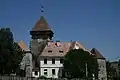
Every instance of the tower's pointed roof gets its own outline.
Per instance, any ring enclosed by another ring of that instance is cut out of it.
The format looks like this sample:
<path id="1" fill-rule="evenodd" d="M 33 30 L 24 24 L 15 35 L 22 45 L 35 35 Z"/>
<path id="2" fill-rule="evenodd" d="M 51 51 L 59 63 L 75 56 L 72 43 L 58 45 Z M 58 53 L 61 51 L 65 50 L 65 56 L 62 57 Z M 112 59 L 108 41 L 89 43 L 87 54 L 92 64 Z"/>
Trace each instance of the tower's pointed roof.
<path id="1" fill-rule="evenodd" d="M 50 31 L 48 30 L 52 31 L 51 30 L 47 22 L 44 17 L 43 15 L 42 17 L 41 15 L 40 20 L 38 20 L 34 27 L 33 29 L 32 27 L 32 31 Z"/>

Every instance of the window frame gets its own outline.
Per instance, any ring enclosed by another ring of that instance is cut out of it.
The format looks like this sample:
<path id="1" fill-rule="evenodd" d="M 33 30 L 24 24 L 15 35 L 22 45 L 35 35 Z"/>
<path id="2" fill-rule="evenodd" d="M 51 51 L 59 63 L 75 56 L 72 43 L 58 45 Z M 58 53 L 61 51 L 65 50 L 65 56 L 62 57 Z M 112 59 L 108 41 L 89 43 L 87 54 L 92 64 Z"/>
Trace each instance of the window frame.
<path id="1" fill-rule="evenodd" d="M 52 58 L 52 64 L 55 64 L 55 58 Z"/>
<path id="2" fill-rule="evenodd" d="M 55 69 L 52 69 L 52 75 L 56 75 Z"/>
<path id="3" fill-rule="evenodd" d="M 46 75 L 48 75 L 47 69 L 44 69 L 44 75 L 48 76 Z"/>
<path id="4" fill-rule="evenodd" d="M 63 53 L 63 51 L 61 50 L 59 50 L 59 53 Z"/>
<path id="5" fill-rule="evenodd" d="M 60 59 L 60 64 L 63 64 L 63 59 Z M 62 61 L 61 62 L 61 60 L 62 60 Z"/>
<path id="6" fill-rule="evenodd" d="M 34 75 L 38 75 L 38 71 L 33 72 L 36 74 Z"/>
<path id="7" fill-rule="evenodd" d="M 44 58 L 44 64 L 47 64 L 47 58 Z"/>
<path id="8" fill-rule="evenodd" d="M 48 53 L 52 53 L 52 50 L 48 50 Z"/>

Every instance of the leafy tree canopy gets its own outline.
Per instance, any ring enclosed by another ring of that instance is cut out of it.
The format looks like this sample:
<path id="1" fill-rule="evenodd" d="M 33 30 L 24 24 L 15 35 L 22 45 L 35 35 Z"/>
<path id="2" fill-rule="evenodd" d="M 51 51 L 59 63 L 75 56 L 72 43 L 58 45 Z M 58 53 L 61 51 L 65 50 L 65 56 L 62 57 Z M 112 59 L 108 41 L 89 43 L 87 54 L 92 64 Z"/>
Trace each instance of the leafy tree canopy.
<path id="1" fill-rule="evenodd" d="M 17 72 L 15 71 L 18 70 L 20 61 L 21 61 L 22 57 L 22 51 L 18 45 L 18 44 L 14 42 L 13 35 L 9 28 L 3 28 L 1 29 L 0 30 L 0 72 L 1 76 L 3 74 L 9 74 L 13 72 Z"/>
<path id="2" fill-rule="evenodd" d="M 96 58 L 93 57 L 95 56 L 90 55 L 90 53 L 81 49 L 73 49 L 75 50 L 70 50 L 65 57 L 64 62 L 63 66 L 64 64 L 63 75 L 64 77 L 73 78 L 86 78 L 87 77 L 92 78 L 92 76 L 93 72 L 96 78 L 97 78 L 98 67 Z M 88 71 L 88 75 L 87 73 Z"/>
<path id="3" fill-rule="evenodd" d="M 113 79 L 116 78 L 117 72 L 116 74 L 116 70 L 113 66 L 112 68 L 111 62 L 107 61 L 106 64 L 107 76 L 108 79 Z M 115 80 L 116 80 L 117 79 L 115 79 Z"/>

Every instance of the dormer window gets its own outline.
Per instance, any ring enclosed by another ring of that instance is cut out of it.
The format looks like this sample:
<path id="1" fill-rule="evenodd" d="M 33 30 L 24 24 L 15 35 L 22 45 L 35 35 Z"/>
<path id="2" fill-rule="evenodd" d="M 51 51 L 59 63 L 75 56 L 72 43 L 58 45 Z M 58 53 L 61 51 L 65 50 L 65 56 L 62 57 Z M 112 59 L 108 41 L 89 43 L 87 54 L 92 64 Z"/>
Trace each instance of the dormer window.
<path id="1" fill-rule="evenodd" d="M 61 50 L 58 51 L 61 53 L 63 53 L 63 51 Z"/>
<path id="2" fill-rule="evenodd" d="M 52 50 L 48 50 L 48 53 L 52 53 Z"/>
<path id="3" fill-rule="evenodd" d="M 77 43 L 75 46 L 75 49 L 79 49 L 79 45 Z"/>
<path id="4" fill-rule="evenodd" d="M 60 41 L 56 41 L 55 45 L 58 47 L 60 47 L 61 46 Z"/>

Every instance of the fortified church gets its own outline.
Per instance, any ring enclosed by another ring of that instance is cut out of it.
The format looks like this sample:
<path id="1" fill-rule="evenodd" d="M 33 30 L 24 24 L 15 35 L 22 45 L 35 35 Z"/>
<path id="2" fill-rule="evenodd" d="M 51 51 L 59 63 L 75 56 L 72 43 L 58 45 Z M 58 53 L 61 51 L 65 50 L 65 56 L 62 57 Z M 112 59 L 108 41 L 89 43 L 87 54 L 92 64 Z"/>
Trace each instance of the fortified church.
<path id="1" fill-rule="evenodd" d="M 87 51 L 91 54 L 97 55 L 96 56 L 99 66 L 99 72 L 98 76 L 100 80 L 107 80 L 106 65 L 106 61 L 105 59 L 98 50 L 94 48 L 91 50 L 89 50 L 81 45 L 80 42 L 76 41 L 70 42 L 61 42 L 59 41 L 53 42 L 52 37 L 53 39 L 54 33 L 49 26 L 44 16 L 41 16 L 39 20 L 36 22 L 35 26 L 31 29 L 30 33 L 31 37 L 30 44 L 30 48 L 27 47 L 23 41 L 21 41 L 18 43 L 21 48 L 25 51 L 25 55 L 21 63 L 22 66 L 20 67 L 25 70 L 26 70 L 26 76 L 30 76 L 35 77 L 45 76 L 49 78 L 59 78 L 60 73 L 63 66 L 63 59 L 65 55 L 66 55 L 69 50 L 74 49 L 84 49 L 82 50 Z"/>

